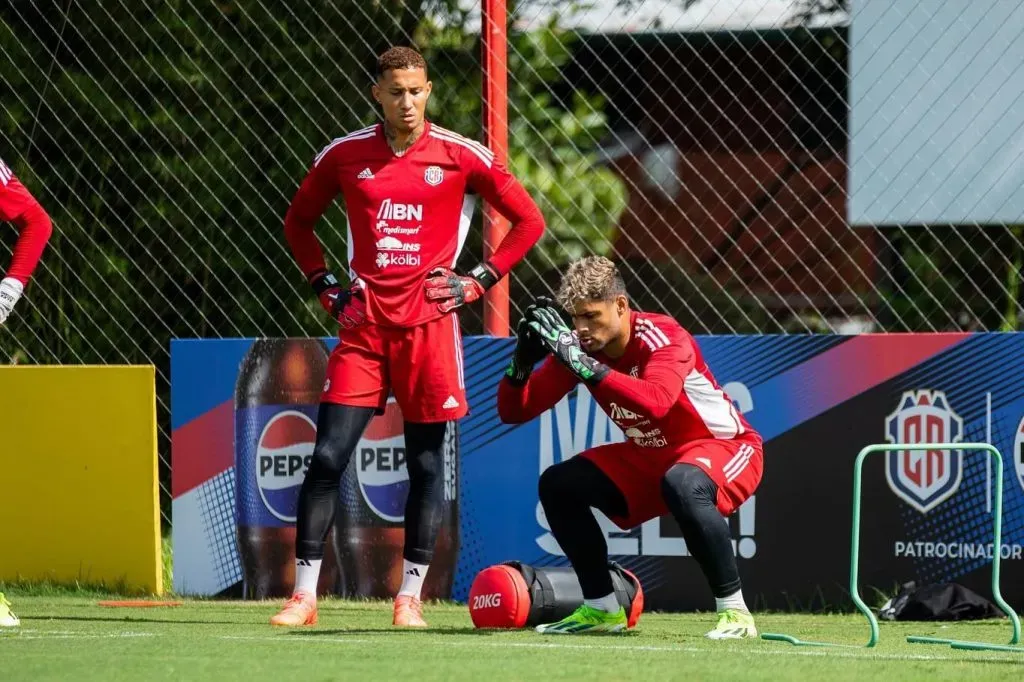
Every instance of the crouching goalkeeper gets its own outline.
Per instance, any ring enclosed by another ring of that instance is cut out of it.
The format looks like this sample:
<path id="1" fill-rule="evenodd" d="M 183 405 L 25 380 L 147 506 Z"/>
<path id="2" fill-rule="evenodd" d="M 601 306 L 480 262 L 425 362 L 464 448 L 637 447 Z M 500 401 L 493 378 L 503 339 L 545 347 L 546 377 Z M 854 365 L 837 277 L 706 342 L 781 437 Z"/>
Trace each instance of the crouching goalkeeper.
<path id="1" fill-rule="evenodd" d="M 621 528 L 628 529 L 669 513 L 679 524 L 690 553 L 699 562 L 716 600 L 718 623 L 706 636 L 714 640 L 757 637 L 754 621 L 744 601 L 728 525 L 722 521 L 754 493 L 763 473 L 762 441 L 718 385 L 692 336 L 669 316 L 631 311 L 622 279 L 615 265 L 604 257 L 589 257 L 572 264 L 562 279 L 557 296 L 559 306 L 571 316 L 571 329 L 556 306 L 539 303 L 529 308 L 517 328 L 518 344 L 498 391 L 498 412 L 504 423 L 523 423 L 549 409 L 581 382 L 628 439 L 624 442 L 599 446 L 546 469 L 539 479 L 539 496 L 551 530 L 577 574 L 586 602 L 565 620 L 536 627 L 542 634 L 625 631 L 627 616 L 615 598 L 609 572 L 606 540 L 590 507 L 599 509 Z"/>

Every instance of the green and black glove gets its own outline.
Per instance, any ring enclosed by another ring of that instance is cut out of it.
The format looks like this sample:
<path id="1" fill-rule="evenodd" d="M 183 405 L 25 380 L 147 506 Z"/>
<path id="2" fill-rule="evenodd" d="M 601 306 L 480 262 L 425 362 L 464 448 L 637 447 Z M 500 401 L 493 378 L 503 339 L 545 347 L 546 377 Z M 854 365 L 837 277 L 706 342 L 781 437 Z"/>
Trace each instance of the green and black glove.
<path id="1" fill-rule="evenodd" d="M 609 372 L 610 368 L 585 353 L 581 348 L 578 337 L 568 326 L 556 308 L 552 307 L 540 307 L 531 312 L 532 319 L 529 323 L 530 328 L 538 334 L 545 348 L 582 381 L 593 384 L 600 382 Z"/>

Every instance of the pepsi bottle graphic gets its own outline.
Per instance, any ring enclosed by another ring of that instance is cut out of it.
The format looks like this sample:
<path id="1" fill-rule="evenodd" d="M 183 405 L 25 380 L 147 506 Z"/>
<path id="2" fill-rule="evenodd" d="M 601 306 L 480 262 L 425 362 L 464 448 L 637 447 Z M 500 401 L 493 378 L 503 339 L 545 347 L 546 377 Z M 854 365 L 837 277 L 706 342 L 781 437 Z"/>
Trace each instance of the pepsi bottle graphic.
<path id="1" fill-rule="evenodd" d="M 387 405 L 384 414 L 373 417 L 360 441 L 342 478 L 340 505 L 336 516 L 334 535 L 341 567 L 342 595 L 352 597 L 391 599 L 396 595 L 401 585 L 404 538 L 404 512 L 409 489 L 409 478 L 406 464 L 402 414 L 399 405 L 391 399 Z M 433 557 L 423 590 L 423 599 L 450 599 L 459 546 L 459 511 L 458 502 L 459 468 L 457 445 L 457 422 L 448 422 L 443 450 L 444 480 L 442 517 Z"/>
<path id="2" fill-rule="evenodd" d="M 315 444 L 317 411 L 322 386 L 326 375 L 327 351 L 324 343 L 315 339 L 257 339 L 242 360 L 235 388 L 235 457 L 237 541 L 243 577 L 243 596 L 260 599 L 290 595 L 294 582 L 294 554 L 297 499 Z M 333 552 L 327 551 L 324 557 L 318 587 L 320 593 L 336 592 L 338 572 Z"/>

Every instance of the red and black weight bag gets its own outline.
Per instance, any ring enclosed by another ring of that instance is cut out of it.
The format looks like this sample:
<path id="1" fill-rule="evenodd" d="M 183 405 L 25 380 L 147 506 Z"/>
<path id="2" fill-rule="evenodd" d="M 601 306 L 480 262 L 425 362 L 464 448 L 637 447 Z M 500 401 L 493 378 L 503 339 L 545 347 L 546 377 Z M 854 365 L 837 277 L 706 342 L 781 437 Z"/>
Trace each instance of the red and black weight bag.
<path id="1" fill-rule="evenodd" d="M 558 621 L 570 614 L 584 602 L 582 591 L 575 573 L 571 567 L 532 567 L 517 561 L 510 561 L 488 567 L 477 574 L 469 593 L 469 607 L 472 620 L 476 628 L 520 628 Z M 614 562 L 608 564 L 616 597 L 627 613 L 628 627 L 635 627 L 643 610 L 643 593 L 639 580 L 630 572 Z"/>

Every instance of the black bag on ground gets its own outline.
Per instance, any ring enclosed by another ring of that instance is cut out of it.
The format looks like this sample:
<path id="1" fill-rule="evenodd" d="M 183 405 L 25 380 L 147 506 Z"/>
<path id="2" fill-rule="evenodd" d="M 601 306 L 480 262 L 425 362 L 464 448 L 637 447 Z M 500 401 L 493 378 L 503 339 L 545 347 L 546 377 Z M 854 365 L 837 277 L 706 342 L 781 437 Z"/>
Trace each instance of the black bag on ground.
<path id="1" fill-rule="evenodd" d="M 969 589 L 957 583 L 941 583 L 917 587 L 914 581 L 903 585 L 899 594 L 884 605 L 879 611 L 879 617 L 885 620 L 916 621 L 950 621 L 975 620 L 999 617 L 1005 615 L 993 603 Z"/>
<path id="2" fill-rule="evenodd" d="M 472 619 L 476 627 L 531 627 L 538 624 L 558 621 L 570 614 L 583 603 L 582 589 L 572 567 L 534 567 L 515 560 L 485 568 L 476 576 L 469 594 L 469 606 Z M 634 627 L 643 609 L 643 593 L 638 578 L 615 562 L 610 562 L 608 567 L 617 601 L 625 608 L 629 627 Z"/>

